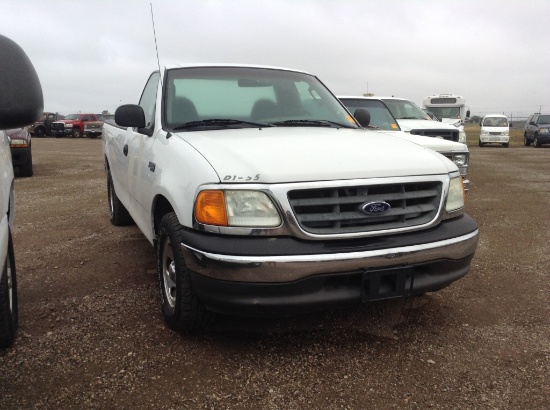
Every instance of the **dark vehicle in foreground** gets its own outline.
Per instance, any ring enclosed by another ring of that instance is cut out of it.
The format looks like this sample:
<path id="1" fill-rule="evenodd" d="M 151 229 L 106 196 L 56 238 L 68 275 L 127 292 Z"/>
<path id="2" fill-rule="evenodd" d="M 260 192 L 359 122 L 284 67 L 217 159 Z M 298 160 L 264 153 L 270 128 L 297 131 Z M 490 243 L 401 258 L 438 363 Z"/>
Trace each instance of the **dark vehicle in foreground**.
<path id="1" fill-rule="evenodd" d="M 98 121 L 90 121 L 85 123 L 84 128 L 84 133 L 87 137 L 92 138 L 96 138 L 102 134 L 104 122 L 110 120 L 114 121 L 114 114 L 110 114 L 98 114 Z"/>
<path id="2" fill-rule="evenodd" d="M 64 116 L 58 113 L 48 112 L 44 112 L 36 122 L 27 127 L 30 134 L 36 137 L 43 137 L 51 135 L 51 125 L 53 122 L 61 120 L 65 118 Z"/>
<path id="3" fill-rule="evenodd" d="M 32 153 L 31 146 L 31 136 L 26 128 L 18 128 L 5 131 L 10 140 L 11 155 L 13 167 L 19 169 L 19 175 L 23 177 L 29 177 L 33 175 Z"/>
<path id="4" fill-rule="evenodd" d="M 528 146 L 532 144 L 536 147 L 539 147 L 543 144 L 550 144 L 550 114 L 538 114 L 538 113 L 530 116 L 526 122 L 524 129 L 524 145 Z"/>
<path id="5" fill-rule="evenodd" d="M 25 53 L 16 43 L 4 36 L 0 35 L 0 56 L 10 56 L 0 59 L 0 263 L 0 348 L 8 347 L 13 344 L 18 324 L 18 301 L 16 268 L 13 242 L 11 232 L 14 223 L 15 209 L 14 176 L 7 134 L 1 130 L 22 127 L 34 122 L 43 110 L 43 97 L 40 82 L 33 66 Z"/>
<path id="6" fill-rule="evenodd" d="M 82 136 L 84 131 L 85 124 L 90 121 L 97 121 L 98 119 L 97 114 L 86 113 L 84 114 L 71 114 L 67 116 L 62 120 L 51 123 L 51 131 L 54 136 L 58 138 L 65 136 L 72 136 L 73 138 L 77 138 Z"/>

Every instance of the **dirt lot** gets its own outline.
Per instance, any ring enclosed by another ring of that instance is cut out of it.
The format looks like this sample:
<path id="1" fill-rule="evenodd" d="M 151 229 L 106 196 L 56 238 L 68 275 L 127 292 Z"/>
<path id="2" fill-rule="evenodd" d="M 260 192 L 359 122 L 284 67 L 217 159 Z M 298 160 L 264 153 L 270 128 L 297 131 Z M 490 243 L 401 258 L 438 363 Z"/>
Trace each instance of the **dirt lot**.
<path id="1" fill-rule="evenodd" d="M 481 240 L 470 274 L 447 289 L 417 298 L 374 303 L 360 308 L 280 320 L 255 320 L 220 318 L 206 333 L 183 337 L 164 326 L 160 311 L 153 249 L 136 227 L 115 228 L 109 224 L 100 140 L 78 139 L 33 139 L 35 177 L 16 179 L 17 211 L 14 233 L 19 285 L 20 326 L 14 347 L 0 352 L 0 409 L 177 409 L 181 408 L 204 409 L 403 409 L 550 409 L 550 306 L 549 302 L 550 244 L 550 145 L 542 148 L 523 147 L 518 137 L 507 149 L 495 147 L 477 148 L 477 141 L 469 136 L 471 155 L 470 177 L 472 184 L 466 209 L 480 224 Z"/>

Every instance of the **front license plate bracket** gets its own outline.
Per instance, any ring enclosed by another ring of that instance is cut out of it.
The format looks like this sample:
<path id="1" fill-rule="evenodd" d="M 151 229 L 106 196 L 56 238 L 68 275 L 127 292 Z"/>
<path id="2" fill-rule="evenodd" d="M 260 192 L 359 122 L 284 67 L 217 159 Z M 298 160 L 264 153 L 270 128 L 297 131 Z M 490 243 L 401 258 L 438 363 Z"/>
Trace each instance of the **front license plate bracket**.
<path id="1" fill-rule="evenodd" d="M 369 271 L 364 271 L 362 281 L 362 298 L 363 302 L 397 297 L 409 296 L 412 291 L 414 271 L 412 267 L 403 267 L 401 268 L 394 268 L 385 270 Z"/>

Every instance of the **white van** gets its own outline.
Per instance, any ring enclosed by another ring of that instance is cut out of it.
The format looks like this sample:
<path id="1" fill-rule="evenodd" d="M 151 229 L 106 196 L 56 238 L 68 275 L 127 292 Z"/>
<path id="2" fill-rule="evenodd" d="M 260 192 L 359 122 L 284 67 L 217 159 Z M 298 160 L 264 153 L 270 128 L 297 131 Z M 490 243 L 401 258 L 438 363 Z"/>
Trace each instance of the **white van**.
<path id="1" fill-rule="evenodd" d="M 500 114 L 491 114 L 485 116 L 482 120 L 480 124 L 481 127 L 479 141 L 479 146 L 482 147 L 486 144 L 491 143 L 501 144 L 504 148 L 509 146 L 509 127 L 512 125 L 508 122 L 508 118 L 504 115 Z"/>

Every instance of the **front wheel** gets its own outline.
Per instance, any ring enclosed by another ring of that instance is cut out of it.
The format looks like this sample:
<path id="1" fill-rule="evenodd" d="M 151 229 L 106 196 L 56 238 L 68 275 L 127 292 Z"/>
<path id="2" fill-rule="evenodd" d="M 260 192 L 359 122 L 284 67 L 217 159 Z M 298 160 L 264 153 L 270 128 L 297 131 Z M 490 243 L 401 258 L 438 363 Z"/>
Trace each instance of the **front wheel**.
<path id="1" fill-rule="evenodd" d="M 0 284 L 0 348 L 10 347 L 14 341 L 16 332 L 18 325 L 18 309 L 17 286 L 15 260 L 11 232 L 8 235 L 8 251 L 1 275 Z"/>
<path id="2" fill-rule="evenodd" d="M 484 145 L 481 140 L 480 138 L 479 140 L 479 147 L 483 147 Z"/>
<path id="3" fill-rule="evenodd" d="M 538 137 L 536 134 L 534 138 L 533 145 L 536 147 L 540 147 L 542 145 L 538 139 Z"/>
<path id="4" fill-rule="evenodd" d="M 82 134 L 81 133 L 80 129 L 78 128 L 74 128 L 72 132 L 72 137 L 75 138 L 80 138 Z"/>
<path id="5" fill-rule="evenodd" d="M 160 291 L 162 311 L 167 325 L 175 330 L 187 332 L 197 331 L 206 327 L 213 317 L 213 313 L 207 310 L 194 291 L 189 268 L 186 265 L 181 248 L 183 227 L 179 223 L 175 212 L 170 212 L 161 219 L 157 244 L 157 269 Z"/>
<path id="6" fill-rule="evenodd" d="M 505 148 L 508 148 L 509 147 L 509 143 L 505 143 L 501 145 Z"/>
<path id="7" fill-rule="evenodd" d="M 46 133 L 45 132 L 45 128 L 41 127 L 39 127 L 34 130 L 34 132 L 36 137 L 44 137 Z"/>

